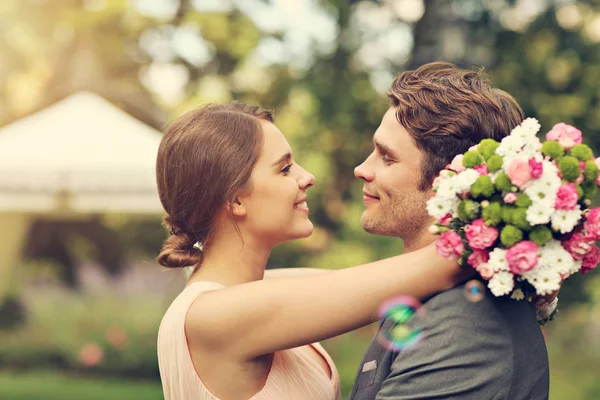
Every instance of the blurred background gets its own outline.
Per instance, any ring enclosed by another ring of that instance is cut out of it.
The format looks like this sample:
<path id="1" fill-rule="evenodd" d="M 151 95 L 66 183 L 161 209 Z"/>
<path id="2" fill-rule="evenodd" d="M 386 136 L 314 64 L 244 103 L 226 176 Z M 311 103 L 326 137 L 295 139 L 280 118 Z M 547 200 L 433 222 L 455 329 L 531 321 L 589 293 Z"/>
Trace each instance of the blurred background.
<path id="1" fill-rule="evenodd" d="M 189 108 L 206 103 L 236 100 L 271 107 L 299 162 L 316 176 L 318 183 L 310 192 L 309 201 L 316 230 L 312 237 L 275 248 L 268 267 L 304 267 L 342 268 L 400 253 L 402 241 L 368 235 L 360 229 L 361 185 L 352 172 L 371 150 L 371 137 L 387 107 L 385 92 L 396 74 L 434 60 L 450 61 L 464 67 L 484 66 L 495 85 L 513 94 L 529 116 L 538 118 L 546 132 L 559 120 L 578 126 L 597 155 L 600 151 L 600 1 L 548 0 L 59 0 L 1 0 L 0 5 L 0 398 L 13 400 L 96 399 L 162 399 L 156 356 L 156 334 L 162 314 L 184 285 L 183 271 L 162 271 L 153 260 L 167 234 L 160 226 L 162 211 L 154 190 L 154 160 L 163 125 Z M 559 319 L 545 327 L 551 365 L 551 400 L 600 399 L 600 274 L 571 278 L 561 291 Z M 375 331 L 371 326 L 324 343 L 341 370 L 344 397 L 348 393 L 363 352 Z"/>

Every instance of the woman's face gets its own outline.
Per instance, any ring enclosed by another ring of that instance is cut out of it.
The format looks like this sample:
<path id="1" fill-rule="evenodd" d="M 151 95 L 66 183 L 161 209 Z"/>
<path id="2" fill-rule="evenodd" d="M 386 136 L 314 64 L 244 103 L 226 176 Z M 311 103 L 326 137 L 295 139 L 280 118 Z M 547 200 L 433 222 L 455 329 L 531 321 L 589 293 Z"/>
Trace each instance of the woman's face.
<path id="1" fill-rule="evenodd" d="M 273 124 L 267 121 L 261 121 L 264 138 L 262 152 L 251 174 L 250 183 L 250 192 L 238 198 L 246 213 L 240 222 L 248 232 L 261 240 L 273 245 L 300 238 L 308 237 L 313 232 L 313 226 L 308 217 L 309 211 L 307 204 L 306 190 L 315 183 L 315 177 L 294 162 L 289 144 L 279 129 Z"/>

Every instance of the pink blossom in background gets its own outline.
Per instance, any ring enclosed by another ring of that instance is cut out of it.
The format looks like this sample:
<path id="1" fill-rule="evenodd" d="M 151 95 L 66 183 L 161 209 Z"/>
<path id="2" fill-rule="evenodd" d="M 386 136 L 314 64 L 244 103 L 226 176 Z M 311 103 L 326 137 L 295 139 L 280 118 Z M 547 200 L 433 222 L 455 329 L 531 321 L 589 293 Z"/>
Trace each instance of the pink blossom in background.
<path id="1" fill-rule="evenodd" d="M 512 183 L 520 189 L 524 189 L 528 185 L 532 178 L 531 171 L 529 165 L 529 163 L 518 159 L 511 162 L 507 168 L 506 172 L 510 179 Z"/>
<path id="2" fill-rule="evenodd" d="M 581 270 L 580 270 L 582 274 L 586 274 L 596 267 L 600 261 L 600 249 L 595 245 L 587 252 L 582 261 L 582 266 Z"/>
<path id="3" fill-rule="evenodd" d="M 538 262 L 538 255 L 537 257 L 538 246 L 532 241 L 525 240 L 516 244 L 509 249 L 506 254 L 506 260 L 510 269 L 513 274 L 520 274 L 534 268 Z"/>
<path id="4" fill-rule="evenodd" d="M 490 280 L 494 275 L 494 271 L 492 267 L 488 264 L 486 263 L 481 263 L 476 269 L 483 279 L 488 280 Z"/>
<path id="5" fill-rule="evenodd" d="M 580 130 L 570 125 L 561 122 L 555 125 L 546 135 L 546 140 L 556 140 L 567 150 L 571 149 L 574 145 L 582 143 L 582 134 Z"/>
<path id="6" fill-rule="evenodd" d="M 440 172 L 439 176 L 442 178 L 446 178 L 450 176 L 452 171 L 448 170 L 449 169 L 445 169 L 441 171 Z M 449 168 L 449 165 L 448 166 Z"/>
<path id="7" fill-rule="evenodd" d="M 573 183 L 568 183 L 563 185 L 559 188 L 555 202 L 555 209 L 560 210 L 572 210 L 576 207 L 578 200 L 578 196 L 576 188 Z"/>
<path id="8" fill-rule="evenodd" d="M 515 193 L 511 192 L 510 192 L 506 194 L 503 199 L 505 203 L 510 204 L 511 204 L 515 203 L 517 199 L 517 195 Z"/>
<path id="9" fill-rule="evenodd" d="M 494 227 L 489 227 L 485 225 L 483 217 L 475 220 L 469 225 L 465 226 L 465 231 L 468 241 L 470 247 L 475 250 L 483 250 L 489 247 L 494 243 L 498 236 L 498 230 Z"/>
<path id="10" fill-rule="evenodd" d="M 591 250 L 594 245 L 594 238 L 590 235 L 585 235 L 580 232 L 575 232 L 571 237 L 571 238 L 562 242 L 563 248 L 576 260 L 582 260 L 587 253 Z"/>
<path id="11" fill-rule="evenodd" d="M 439 255 L 445 258 L 450 259 L 457 255 L 461 255 L 464 249 L 461 238 L 457 233 L 453 231 L 442 233 L 436 241 L 436 250 Z"/>
<path id="12" fill-rule="evenodd" d="M 89 343 L 82 347 L 79 353 L 79 360 L 83 366 L 88 367 L 93 367 L 99 364 L 103 360 L 104 356 L 104 352 L 102 348 L 98 344 L 94 343 Z"/>
<path id="13" fill-rule="evenodd" d="M 475 268 L 477 268 L 482 264 L 487 263 L 489 260 L 489 252 L 482 250 L 475 250 L 470 254 L 467 259 L 468 264 Z"/>
<path id="14" fill-rule="evenodd" d="M 538 161 L 534 158 L 530 158 L 528 163 L 530 168 L 531 176 L 534 180 L 538 178 L 542 175 L 543 171 L 543 166 L 542 162 Z"/>
<path id="15" fill-rule="evenodd" d="M 481 175 L 487 175 L 488 173 L 488 169 L 486 164 L 482 164 L 474 167 L 474 171 L 475 170 Z"/>
<path id="16" fill-rule="evenodd" d="M 586 216 L 586 220 L 584 224 L 584 228 L 588 235 L 592 236 L 596 240 L 600 240 L 600 208 L 592 208 Z"/>
<path id="17" fill-rule="evenodd" d="M 458 173 L 466 169 L 463 165 L 463 154 L 458 154 L 460 155 L 455 156 L 450 165 L 450 169 Z"/>

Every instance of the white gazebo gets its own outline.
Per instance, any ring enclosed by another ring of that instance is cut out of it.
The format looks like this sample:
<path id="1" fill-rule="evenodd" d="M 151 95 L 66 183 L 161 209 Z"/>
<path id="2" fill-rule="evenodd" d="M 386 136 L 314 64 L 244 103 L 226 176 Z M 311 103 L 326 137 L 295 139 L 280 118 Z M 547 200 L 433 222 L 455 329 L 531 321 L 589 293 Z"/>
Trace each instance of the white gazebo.
<path id="1" fill-rule="evenodd" d="M 156 189 L 155 164 L 161 133 L 139 121 L 98 95 L 88 92 L 79 92 L 39 112 L 0 128 L 0 239 L 0 299 L 4 291 L 4 286 L 11 268 L 17 264 L 31 222 L 36 218 L 47 216 L 53 218 L 81 218 L 104 213 L 130 213 L 159 214 L 163 212 Z"/>

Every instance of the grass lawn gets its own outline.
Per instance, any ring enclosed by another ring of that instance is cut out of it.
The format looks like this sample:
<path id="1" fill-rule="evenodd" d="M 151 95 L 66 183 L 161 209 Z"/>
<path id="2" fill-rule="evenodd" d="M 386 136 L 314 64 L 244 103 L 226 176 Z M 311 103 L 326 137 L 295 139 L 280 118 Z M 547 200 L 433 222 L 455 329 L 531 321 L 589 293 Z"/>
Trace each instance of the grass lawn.
<path id="1" fill-rule="evenodd" d="M 160 382 L 144 382 L 120 380 L 72 377 L 50 372 L 15 373 L 0 371 L 0 399 L 21 400 L 79 400 L 83 399 L 90 400 L 162 400 L 163 398 Z"/>

